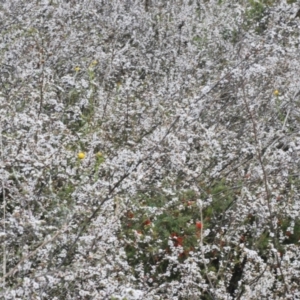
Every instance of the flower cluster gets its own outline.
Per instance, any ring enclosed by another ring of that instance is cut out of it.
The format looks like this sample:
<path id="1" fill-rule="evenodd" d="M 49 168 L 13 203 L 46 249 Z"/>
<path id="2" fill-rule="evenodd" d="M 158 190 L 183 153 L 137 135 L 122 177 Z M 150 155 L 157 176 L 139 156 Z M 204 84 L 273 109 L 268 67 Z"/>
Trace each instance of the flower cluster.
<path id="1" fill-rule="evenodd" d="M 300 150 L 299 69 L 300 65 L 298 21 L 290 16 L 297 13 L 296 5 L 278 1 L 195 1 L 126 1 L 122 0 L 100 1 L 40 1 L 2 0 L 0 8 L 1 31 L 0 38 L 1 65 L 0 76 L 0 240 L 1 244 L 0 299 L 183 299 L 299 299 L 300 182 L 299 178 Z"/>

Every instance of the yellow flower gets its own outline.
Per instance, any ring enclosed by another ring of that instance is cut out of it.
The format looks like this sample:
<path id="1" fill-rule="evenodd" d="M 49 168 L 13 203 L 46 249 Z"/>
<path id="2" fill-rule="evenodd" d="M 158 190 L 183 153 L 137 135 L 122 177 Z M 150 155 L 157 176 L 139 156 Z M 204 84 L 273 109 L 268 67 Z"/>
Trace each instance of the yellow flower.
<path id="1" fill-rule="evenodd" d="M 84 159 L 86 155 L 85 154 L 84 152 L 79 152 L 78 155 L 79 160 L 80 159 Z"/>
<path id="2" fill-rule="evenodd" d="M 77 66 L 73 69 L 77 72 L 80 71 L 80 67 Z"/>
<path id="3" fill-rule="evenodd" d="M 279 94 L 279 91 L 277 89 L 272 93 L 276 96 L 280 95 Z"/>

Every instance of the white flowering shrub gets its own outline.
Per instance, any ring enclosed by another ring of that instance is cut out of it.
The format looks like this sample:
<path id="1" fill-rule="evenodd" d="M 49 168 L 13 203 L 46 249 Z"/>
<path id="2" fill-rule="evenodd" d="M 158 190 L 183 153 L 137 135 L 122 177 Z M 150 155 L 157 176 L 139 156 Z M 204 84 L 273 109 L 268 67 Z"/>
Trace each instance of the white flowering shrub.
<path id="1" fill-rule="evenodd" d="M 174 299 L 183 300 L 204 299 L 300 299 L 299 287 L 300 191 L 299 169 L 300 69 L 298 1 L 249 1 L 143 0 L 79 1 L 45 0 L 41 1 L 3 0 L 0 4 L 0 134 L 1 276 L 0 291 L 1 299 Z"/>

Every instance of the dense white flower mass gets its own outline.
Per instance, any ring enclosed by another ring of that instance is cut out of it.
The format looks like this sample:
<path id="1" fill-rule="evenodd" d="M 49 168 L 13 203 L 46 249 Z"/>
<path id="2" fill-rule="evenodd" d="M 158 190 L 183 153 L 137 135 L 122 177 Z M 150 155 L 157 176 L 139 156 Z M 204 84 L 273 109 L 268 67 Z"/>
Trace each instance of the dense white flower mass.
<path id="1" fill-rule="evenodd" d="M 48 0 L 38 1 L 2 0 L 0 6 L 0 235 L 1 250 L 0 299 L 77 299 L 142 300 L 299 299 L 300 270 L 300 181 L 299 177 L 300 159 L 300 66 L 298 1 L 280 1 L 116 0 Z"/>

